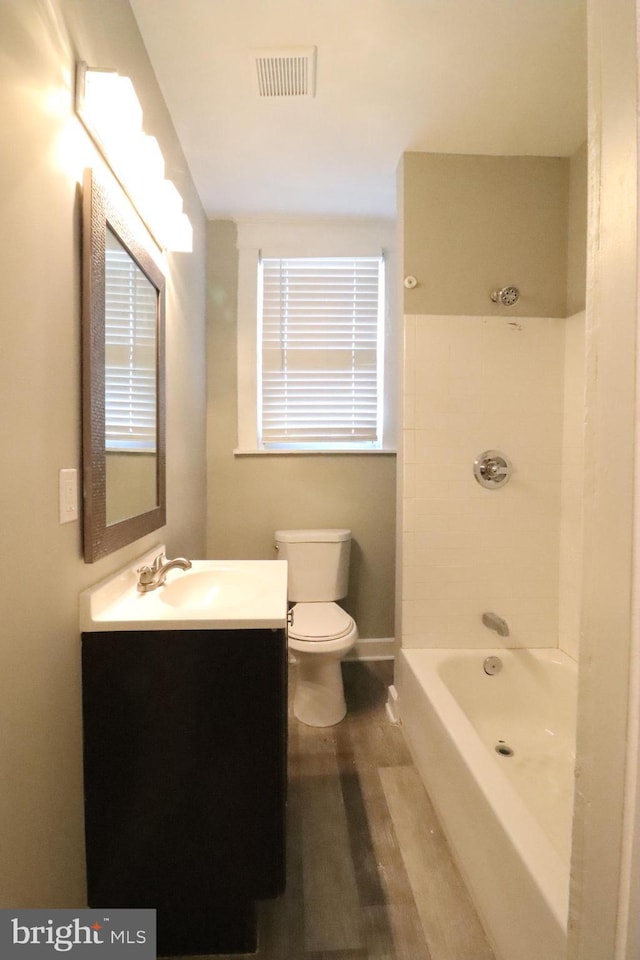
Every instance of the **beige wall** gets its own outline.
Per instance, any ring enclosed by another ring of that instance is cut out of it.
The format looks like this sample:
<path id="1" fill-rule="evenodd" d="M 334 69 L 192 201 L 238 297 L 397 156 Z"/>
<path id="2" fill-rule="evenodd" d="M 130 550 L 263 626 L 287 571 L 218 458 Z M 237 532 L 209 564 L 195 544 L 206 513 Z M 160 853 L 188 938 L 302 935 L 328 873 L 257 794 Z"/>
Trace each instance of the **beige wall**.
<path id="1" fill-rule="evenodd" d="M 563 317 L 566 312 L 567 217 L 569 198 L 569 160 L 560 158 L 471 156 L 407 153 L 402 159 L 404 242 L 403 276 L 412 275 L 419 281 L 413 290 L 405 290 L 404 313 L 415 314 L 504 315 L 506 308 L 489 300 L 492 291 L 510 284 L 519 287 L 522 298 L 509 311 L 513 316 Z"/>
<path id="2" fill-rule="evenodd" d="M 208 555 L 215 558 L 273 558 L 273 532 L 279 528 L 312 527 L 349 527 L 354 533 L 349 595 L 344 604 L 357 621 L 361 638 L 393 637 L 394 591 L 395 488 L 395 455 L 279 455 L 233 456 L 237 444 L 236 399 L 237 250 L 235 225 L 227 221 L 210 221 L 208 228 Z"/>
<path id="3" fill-rule="evenodd" d="M 2 194 L 2 346 L 0 350 L 0 438 L 5 459 L 0 481 L 2 544 L 0 548 L 0 742 L 1 906 L 71 907 L 85 903 L 82 811 L 79 592 L 163 539 L 172 551 L 204 556 L 205 470 L 204 435 L 204 217 L 127 0 L 24 0 L 0 5 L 2 124 L 0 155 L 0 190 Z M 118 70 L 132 77 L 145 113 L 145 127 L 159 138 L 170 175 L 180 190 L 195 228 L 195 253 L 170 255 L 167 304 L 168 527 L 91 566 L 83 564 L 80 523 L 58 523 L 58 469 L 80 466 L 80 184 L 83 166 L 97 159 L 71 108 L 75 59 Z"/>

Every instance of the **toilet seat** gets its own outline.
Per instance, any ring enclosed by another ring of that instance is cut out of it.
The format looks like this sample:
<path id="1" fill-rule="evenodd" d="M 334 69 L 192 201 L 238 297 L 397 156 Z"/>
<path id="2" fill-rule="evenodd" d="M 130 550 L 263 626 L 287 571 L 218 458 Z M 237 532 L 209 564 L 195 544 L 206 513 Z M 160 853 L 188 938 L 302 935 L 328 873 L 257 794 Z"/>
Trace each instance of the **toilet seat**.
<path id="1" fill-rule="evenodd" d="M 344 609 L 334 602 L 303 602 L 294 605 L 292 609 L 292 622 L 288 632 L 290 638 L 311 643 L 341 639 L 351 633 L 354 627 L 354 621 Z"/>

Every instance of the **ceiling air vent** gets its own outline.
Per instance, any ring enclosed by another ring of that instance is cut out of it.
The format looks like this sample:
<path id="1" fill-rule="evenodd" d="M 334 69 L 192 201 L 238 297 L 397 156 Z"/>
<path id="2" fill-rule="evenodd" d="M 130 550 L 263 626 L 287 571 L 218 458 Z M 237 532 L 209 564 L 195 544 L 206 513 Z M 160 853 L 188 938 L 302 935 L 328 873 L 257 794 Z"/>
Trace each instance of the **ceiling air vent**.
<path id="1" fill-rule="evenodd" d="M 264 97 L 315 97 L 316 47 L 293 47 L 274 49 L 260 49 L 252 51 L 252 56 L 255 66 L 259 96 Z"/>

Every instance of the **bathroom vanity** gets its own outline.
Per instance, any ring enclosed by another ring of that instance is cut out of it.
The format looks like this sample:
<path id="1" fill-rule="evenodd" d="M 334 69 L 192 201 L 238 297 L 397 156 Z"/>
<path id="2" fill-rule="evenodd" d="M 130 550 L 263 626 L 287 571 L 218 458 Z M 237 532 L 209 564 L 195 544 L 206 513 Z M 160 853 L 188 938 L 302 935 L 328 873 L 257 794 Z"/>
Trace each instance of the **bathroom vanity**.
<path id="1" fill-rule="evenodd" d="M 285 881 L 286 717 L 286 564 L 278 561 L 253 562 L 242 571 L 231 563 L 209 567 L 211 589 L 205 599 L 205 561 L 195 562 L 192 572 L 172 571 L 165 586 L 182 585 L 167 596 L 184 595 L 179 608 L 162 599 L 163 586 L 149 596 L 137 594 L 128 577 L 127 596 L 115 591 L 110 602 L 94 602 L 85 594 L 81 600 L 86 844 L 89 905 L 96 907 L 148 907 L 157 909 L 158 955 L 248 952 L 256 950 L 256 901 L 281 894 Z M 225 581 L 246 598 L 228 603 L 237 611 L 231 616 L 222 597 Z M 171 608 L 164 621 L 159 613 L 165 607 Z M 132 609 L 139 612 L 140 621 L 131 620 Z"/>

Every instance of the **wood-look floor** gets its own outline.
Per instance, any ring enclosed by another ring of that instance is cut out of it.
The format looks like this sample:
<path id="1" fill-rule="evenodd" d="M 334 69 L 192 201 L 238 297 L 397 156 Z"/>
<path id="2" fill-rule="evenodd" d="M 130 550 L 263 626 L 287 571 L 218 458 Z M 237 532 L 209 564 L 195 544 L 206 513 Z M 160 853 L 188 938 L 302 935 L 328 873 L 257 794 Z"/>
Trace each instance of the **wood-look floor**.
<path id="1" fill-rule="evenodd" d="M 385 712 L 386 687 L 391 681 L 391 662 L 343 663 L 348 716 L 332 728 L 310 728 L 289 717 L 288 875 L 286 892 L 281 898 L 261 904 L 259 949 L 256 960 L 493 960 L 493 956 L 398 726 L 391 724 Z M 291 689 L 295 683 L 295 666 L 291 671 Z"/>

